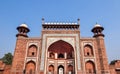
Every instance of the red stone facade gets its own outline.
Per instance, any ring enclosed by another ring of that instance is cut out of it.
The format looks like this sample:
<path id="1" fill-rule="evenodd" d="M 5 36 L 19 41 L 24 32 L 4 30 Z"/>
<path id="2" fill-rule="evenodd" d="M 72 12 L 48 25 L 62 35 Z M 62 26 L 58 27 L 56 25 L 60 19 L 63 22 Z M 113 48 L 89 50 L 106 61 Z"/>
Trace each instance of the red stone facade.
<path id="1" fill-rule="evenodd" d="M 50 23 L 44 22 L 44 20 L 43 18 L 42 25 L 42 32 L 41 37 L 34 38 L 26 36 L 28 35 L 26 34 L 30 31 L 26 24 L 23 24 L 18 27 L 17 28 L 18 31 L 16 43 L 14 54 L 14 56 L 11 69 L 9 73 L 2 73 L 5 74 L 115 74 L 115 72 L 114 68 L 119 65 L 115 65 L 115 67 L 111 67 L 111 65 L 109 70 L 109 68 L 105 45 L 104 40 L 104 34 L 101 32 L 105 29 L 103 27 L 98 24 L 95 25 L 95 27 L 93 27 L 92 31 L 94 34 L 94 36 L 92 37 L 86 38 L 88 37 L 81 37 L 80 32 L 80 26 L 79 19 L 77 23 Z"/>

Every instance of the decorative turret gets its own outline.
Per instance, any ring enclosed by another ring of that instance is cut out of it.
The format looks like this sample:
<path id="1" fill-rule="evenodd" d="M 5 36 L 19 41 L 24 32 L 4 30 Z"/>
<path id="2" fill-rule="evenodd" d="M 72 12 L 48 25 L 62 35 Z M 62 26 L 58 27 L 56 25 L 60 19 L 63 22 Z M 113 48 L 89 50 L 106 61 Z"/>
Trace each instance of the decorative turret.
<path id="1" fill-rule="evenodd" d="M 21 24 L 21 25 L 17 27 L 18 33 L 16 36 L 17 37 L 21 36 L 24 37 L 28 37 L 27 34 L 30 30 L 29 29 L 27 25 L 25 24 Z"/>
<path id="2" fill-rule="evenodd" d="M 96 24 L 92 30 L 91 30 L 94 34 L 93 38 L 94 37 L 103 36 L 104 38 L 104 34 L 102 32 L 104 29 L 101 25 L 96 23 Z"/>

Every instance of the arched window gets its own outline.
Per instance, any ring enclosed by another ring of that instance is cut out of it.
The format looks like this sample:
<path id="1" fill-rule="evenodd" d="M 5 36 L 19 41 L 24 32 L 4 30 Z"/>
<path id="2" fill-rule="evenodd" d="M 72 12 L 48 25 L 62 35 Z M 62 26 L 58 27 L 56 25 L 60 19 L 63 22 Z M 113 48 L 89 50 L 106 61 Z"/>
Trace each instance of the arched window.
<path id="1" fill-rule="evenodd" d="M 60 53 L 59 55 L 58 53 L 58 58 L 64 58 L 64 54 Z"/>
<path id="2" fill-rule="evenodd" d="M 52 52 L 49 53 L 49 58 L 55 58 L 55 54 Z"/>
<path id="3" fill-rule="evenodd" d="M 84 48 L 84 56 L 93 56 L 93 49 L 91 45 L 85 45 Z"/>
<path id="4" fill-rule="evenodd" d="M 85 64 L 86 70 L 86 74 L 95 74 L 96 73 L 95 70 L 95 66 L 94 62 L 90 61 L 87 61 Z"/>
<path id="5" fill-rule="evenodd" d="M 37 46 L 33 45 L 29 46 L 27 54 L 28 57 L 36 57 L 37 55 Z"/>

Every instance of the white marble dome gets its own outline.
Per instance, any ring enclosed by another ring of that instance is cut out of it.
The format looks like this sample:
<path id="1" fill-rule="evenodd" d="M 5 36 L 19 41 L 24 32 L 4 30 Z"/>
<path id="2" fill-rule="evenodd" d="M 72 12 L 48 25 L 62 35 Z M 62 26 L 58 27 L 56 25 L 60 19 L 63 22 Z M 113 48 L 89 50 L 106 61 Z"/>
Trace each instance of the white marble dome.
<path id="1" fill-rule="evenodd" d="M 22 24 L 19 26 L 28 28 L 27 24 Z"/>
<path id="2" fill-rule="evenodd" d="M 94 28 L 95 27 L 101 27 L 101 25 L 99 24 L 95 24 Z"/>

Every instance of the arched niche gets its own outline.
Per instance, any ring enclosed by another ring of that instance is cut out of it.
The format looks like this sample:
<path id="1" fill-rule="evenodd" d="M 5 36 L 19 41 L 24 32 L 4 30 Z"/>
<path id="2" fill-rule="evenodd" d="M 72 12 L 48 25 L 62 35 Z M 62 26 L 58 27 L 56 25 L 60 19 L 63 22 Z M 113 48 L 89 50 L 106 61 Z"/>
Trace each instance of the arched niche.
<path id="1" fill-rule="evenodd" d="M 35 45 L 31 45 L 28 47 L 27 56 L 30 57 L 36 57 L 37 55 L 37 46 Z"/>
<path id="2" fill-rule="evenodd" d="M 90 45 L 88 44 L 84 46 L 84 56 L 94 56 L 93 51 L 93 47 Z"/>
<path id="3" fill-rule="evenodd" d="M 57 41 L 51 44 L 48 48 L 48 52 L 51 53 L 57 53 L 57 57 L 60 58 L 66 58 L 64 57 L 69 58 L 73 58 L 74 56 L 74 50 L 71 44 L 68 43 L 62 40 L 58 40 L 60 41 Z"/>
<path id="4" fill-rule="evenodd" d="M 49 52 L 49 58 L 55 58 L 55 53 L 51 52 Z"/>
<path id="5" fill-rule="evenodd" d="M 30 61 L 26 63 L 25 69 L 25 73 L 28 74 L 35 74 L 36 64 L 35 62 L 31 61 Z"/>
<path id="6" fill-rule="evenodd" d="M 48 70 L 49 71 L 48 74 L 54 74 L 54 66 L 53 65 L 49 65 Z"/>
<path id="7" fill-rule="evenodd" d="M 95 66 L 94 62 L 89 60 L 89 62 L 88 60 L 85 64 L 86 74 L 95 74 L 96 72 Z"/>

